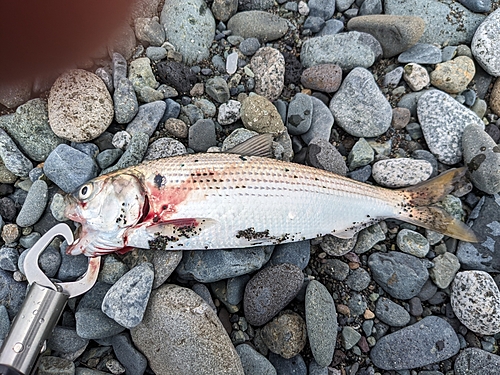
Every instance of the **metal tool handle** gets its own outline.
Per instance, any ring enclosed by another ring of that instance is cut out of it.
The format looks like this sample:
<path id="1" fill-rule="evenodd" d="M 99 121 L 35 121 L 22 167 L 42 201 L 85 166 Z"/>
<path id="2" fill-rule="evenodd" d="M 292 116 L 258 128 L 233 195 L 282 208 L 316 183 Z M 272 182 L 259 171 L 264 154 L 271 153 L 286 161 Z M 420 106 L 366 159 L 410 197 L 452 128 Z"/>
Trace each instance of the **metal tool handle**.
<path id="1" fill-rule="evenodd" d="M 31 286 L 21 309 L 16 316 L 11 327 L 9 334 L 5 339 L 0 350 L 0 373 L 6 375 L 16 374 L 29 375 L 38 357 L 46 339 L 49 337 L 62 313 L 69 297 L 67 294 L 49 289 L 34 283 Z"/>

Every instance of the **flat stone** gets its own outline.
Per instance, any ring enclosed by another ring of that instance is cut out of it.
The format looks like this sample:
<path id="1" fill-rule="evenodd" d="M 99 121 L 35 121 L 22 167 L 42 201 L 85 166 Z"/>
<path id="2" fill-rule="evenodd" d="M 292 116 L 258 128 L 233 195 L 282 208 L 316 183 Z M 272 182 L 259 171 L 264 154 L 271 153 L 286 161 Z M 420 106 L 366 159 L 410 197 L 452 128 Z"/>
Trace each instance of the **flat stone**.
<path id="1" fill-rule="evenodd" d="M 382 297 L 377 300 L 375 314 L 381 321 L 393 327 L 403 327 L 407 325 L 410 321 L 410 315 L 403 307 L 387 298 Z"/>
<path id="2" fill-rule="evenodd" d="M 164 26 L 166 34 L 166 39 L 175 46 L 176 50 L 183 56 L 183 62 L 188 65 L 193 65 L 209 57 L 209 51 L 215 32 L 215 21 L 211 12 L 204 0 L 187 0 L 182 2 L 182 4 L 172 0 L 166 0 L 160 15 L 160 22 Z"/>
<path id="3" fill-rule="evenodd" d="M 307 161 L 311 166 L 325 170 L 344 176 L 347 174 L 348 169 L 342 156 L 340 153 L 332 144 L 325 140 L 320 138 L 315 138 L 309 142 Z"/>
<path id="4" fill-rule="evenodd" d="M 335 64 L 339 66 L 344 70 L 351 70 L 356 67 L 368 68 L 374 63 L 377 56 L 372 44 L 375 39 L 369 34 L 352 31 L 349 32 L 312 38 L 304 42 L 301 49 L 300 59 L 303 66 L 307 68 L 321 64 Z M 381 49 L 380 45 L 377 46 Z"/>
<path id="5" fill-rule="evenodd" d="M 256 351 L 253 347 L 248 344 L 240 344 L 235 348 L 241 360 L 245 375 L 277 375 L 276 370 L 266 357 Z"/>
<path id="6" fill-rule="evenodd" d="M 46 182 L 42 180 L 36 180 L 32 185 L 29 191 L 25 201 L 16 219 L 16 224 L 22 227 L 27 227 L 35 224 L 39 220 L 43 213 L 45 209 L 47 203 L 48 197 L 48 188 Z"/>
<path id="7" fill-rule="evenodd" d="M 403 63 L 430 64 L 437 64 L 442 62 L 442 54 L 441 49 L 431 44 L 421 43 L 417 43 L 406 51 L 400 54 L 398 58 L 398 62 Z"/>
<path id="8" fill-rule="evenodd" d="M 243 367 L 236 351 L 220 320 L 210 306 L 192 290 L 175 285 L 166 284 L 151 293 L 149 305 L 142 322 L 130 331 L 135 346 L 148 358 L 149 365 L 155 374 L 168 374 L 173 372 L 180 375 L 196 374 L 205 375 L 217 373 L 225 373 L 237 375 L 244 375 Z"/>
<path id="9" fill-rule="evenodd" d="M 500 75 L 500 60 L 497 55 L 496 51 L 500 48 L 500 10 L 496 10 L 487 17 L 477 28 L 472 39 L 471 48 L 474 57 L 481 67 L 489 74 L 496 77 Z"/>
<path id="10" fill-rule="evenodd" d="M 0 129 L 0 156 L 2 163 L 9 172 L 16 176 L 23 177 L 28 176 L 28 174 L 33 167 L 33 165 L 31 161 L 23 155 L 23 153 L 19 150 L 14 142 L 4 130 Z"/>
<path id="11" fill-rule="evenodd" d="M 395 159 L 388 159 L 375 162 L 372 167 L 372 176 L 377 183 L 383 186 L 395 188 L 398 187 L 411 186 L 427 180 L 431 176 L 432 170 L 432 166 L 427 160 L 419 160 L 407 158 L 397 158 Z"/>
<path id="12" fill-rule="evenodd" d="M 475 74 L 475 68 L 473 60 L 466 56 L 460 56 L 452 60 L 441 63 L 436 65 L 435 70 L 431 72 L 430 77 L 432 85 L 448 93 L 455 94 L 460 93 L 466 89 L 468 85 L 472 80 Z"/>
<path id="13" fill-rule="evenodd" d="M 120 124 L 126 124 L 130 122 L 136 115 L 139 108 L 137 97 L 135 93 L 134 87 L 128 78 L 122 76 L 116 84 L 115 90 L 113 94 L 113 98 L 115 114 L 115 120 Z"/>
<path id="14" fill-rule="evenodd" d="M 469 125 L 464 129 L 462 139 L 462 145 L 464 156 L 464 161 L 468 168 L 470 173 L 470 177 L 475 187 L 489 194 L 495 194 L 500 192 L 500 175 L 498 172 L 500 169 L 500 148 L 490 136 L 483 130 L 479 127 L 474 125 Z"/>
<path id="15" fill-rule="evenodd" d="M 340 86 L 342 79 L 342 70 L 337 64 L 320 64 L 311 67 L 303 71 L 301 77 L 301 82 L 303 86 L 314 90 L 330 93 L 336 92 Z"/>
<path id="16" fill-rule="evenodd" d="M 446 43 L 450 45 L 466 44 L 470 43 L 476 29 L 481 23 L 484 20 L 485 16 L 471 12 L 466 8 L 456 2 L 450 3 L 444 3 L 432 0 L 386 0 L 384 3 L 384 9 L 386 14 L 397 15 L 408 15 L 421 17 L 424 21 L 426 26 L 424 33 L 420 40 L 421 43 L 438 44 L 442 45 Z"/>
<path id="17" fill-rule="evenodd" d="M 345 283 L 350 289 L 355 291 L 360 292 L 366 289 L 369 285 L 371 281 L 370 275 L 367 271 L 362 268 L 358 268 L 351 271 L 348 277 L 346 278 Z"/>
<path id="18" fill-rule="evenodd" d="M 306 133 L 309 129 L 311 125 L 313 110 L 313 106 L 312 101 L 310 96 L 298 92 L 290 102 L 288 109 L 287 116 L 287 121 L 286 125 L 289 133 L 293 135 L 300 135 Z"/>
<path id="19" fill-rule="evenodd" d="M 251 68 L 255 75 L 255 92 L 259 95 L 266 97 L 268 100 L 273 101 L 279 98 L 284 86 L 285 64 L 285 60 L 282 54 L 277 49 L 270 47 L 262 47 L 253 56 L 250 62 Z"/>
<path id="20" fill-rule="evenodd" d="M 151 136 L 156 129 L 165 111 L 166 105 L 165 101 L 156 101 L 151 103 L 147 103 L 140 106 L 136 116 L 134 118 L 128 125 L 126 128 L 127 132 L 132 135 L 139 132 L 145 133 Z"/>
<path id="21" fill-rule="evenodd" d="M 189 127 L 188 144 L 190 148 L 197 152 L 205 152 L 211 147 L 217 145 L 215 124 L 213 120 L 209 119 L 201 119 Z"/>
<path id="22" fill-rule="evenodd" d="M 384 54 L 384 58 L 391 58 L 405 51 L 417 43 L 424 31 L 425 27 L 425 23 L 422 18 L 415 16 L 383 15 L 380 14 L 376 15 L 366 15 L 355 17 L 349 20 L 347 27 L 349 30 L 353 30 L 368 33 L 372 35 L 378 40 L 382 47 Z"/>
<path id="23" fill-rule="evenodd" d="M 338 125 L 344 129 L 347 133 L 357 137 L 376 137 L 386 132 L 391 125 L 392 113 L 392 109 L 389 103 L 378 87 L 374 80 L 373 75 L 367 70 L 363 68 L 354 68 L 347 76 L 344 80 L 339 90 L 332 99 L 329 106 Z"/>
<path id="24" fill-rule="evenodd" d="M 312 117 L 311 121 L 311 125 L 309 129 L 306 133 L 301 135 L 302 140 L 308 145 L 313 139 L 322 139 L 326 141 L 330 140 L 330 135 L 334 122 L 334 118 L 328 106 L 316 97 L 310 96 L 313 107 Z"/>
<path id="25" fill-rule="evenodd" d="M 110 341 L 113 348 L 113 351 L 118 361 L 125 367 L 127 374 L 134 375 L 139 375 L 144 374 L 147 366 L 147 360 L 145 356 L 137 350 L 131 342 L 129 335 L 123 333 L 112 337 Z"/>
<path id="26" fill-rule="evenodd" d="M 430 151 L 435 154 L 440 162 L 451 165 L 459 162 L 462 158 L 462 135 L 466 126 L 472 124 L 476 124 L 482 128 L 483 124 L 480 118 L 471 111 L 443 92 L 438 90 L 432 90 L 422 95 L 418 101 L 418 105 L 417 112 L 424 136 Z"/>
<path id="27" fill-rule="evenodd" d="M 397 239 L 397 243 L 398 247 L 402 252 L 421 258 L 425 257 L 429 251 L 430 247 L 429 242 L 424 236 L 417 232 L 407 229 L 403 229 L 398 232 Z"/>
<path id="28" fill-rule="evenodd" d="M 360 167 L 370 164 L 374 159 L 374 151 L 369 144 L 364 138 L 360 138 L 354 145 L 350 152 L 348 156 L 348 165 L 350 170 L 354 170 Z"/>
<path id="29" fill-rule="evenodd" d="M 309 239 L 304 241 L 300 241 L 280 244 L 276 245 L 272 255 L 269 261 L 269 265 L 274 265 L 286 263 L 293 264 L 302 270 L 306 268 L 309 262 L 310 258 L 310 243 Z"/>
<path id="30" fill-rule="evenodd" d="M 246 129 L 255 131 L 259 133 L 269 133 L 278 134 L 284 131 L 285 127 L 281 118 L 275 106 L 265 97 L 258 95 L 250 95 L 242 104 L 241 111 L 241 119 Z"/>
<path id="31" fill-rule="evenodd" d="M 403 370 L 426 366 L 427 365 L 445 360 L 458 353 L 460 349 L 460 344 L 457 336 L 450 324 L 443 319 L 435 316 L 428 316 L 417 323 L 390 334 L 379 339 L 371 351 L 370 356 L 375 365 L 385 370 Z"/>
<path id="32" fill-rule="evenodd" d="M 344 326 L 341 332 L 342 344 L 343 348 L 347 350 L 351 349 L 352 348 L 358 343 L 361 338 L 361 334 L 354 329 L 353 327 L 349 326 Z"/>
<path id="33" fill-rule="evenodd" d="M 450 298 L 453 311 L 462 324 L 474 332 L 485 335 L 493 335 L 500 332 L 500 292 L 493 278 L 485 271 L 463 271 L 456 275 L 453 282 Z"/>
<path id="34" fill-rule="evenodd" d="M 330 19 L 325 22 L 325 26 L 322 29 L 316 36 L 333 35 L 339 33 L 344 30 L 344 23 L 341 21 L 337 19 Z"/>
<path id="35" fill-rule="evenodd" d="M 256 38 L 261 42 L 266 42 L 278 39 L 285 35 L 288 30 L 288 25 L 285 19 L 273 14 L 264 11 L 256 10 L 237 12 L 234 16 L 229 19 L 227 26 L 233 33 L 233 35 L 238 35 L 244 38 Z"/>
<path id="36" fill-rule="evenodd" d="M 491 375 L 495 375 L 498 373 L 498 369 L 500 365 L 500 356 L 488 352 L 477 348 L 465 348 L 457 357 L 454 364 L 454 370 L 456 375 L 467 375 L 472 374 Z"/>
<path id="37" fill-rule="evenodd" d="M 460 263 L 457 257 L 453 253 L 446 252 L 445 254 L 439 255 L 433 259 L 434 267 L 429 269 L 429 275 L 432 280 L 438 287 L 442 289 L 446 289 L 450 285 L 459 269 L 460 269 Z"/>
<path id="38" fill-rule="evenodd" d="M 75 314 L 76 324 L 76 330 L 79 337 L 87 339 L 101 339 L 116 335 L 124 331 L 125 328 L 104 314 L 100 309 L 90 308 L 79 308 Z"/>

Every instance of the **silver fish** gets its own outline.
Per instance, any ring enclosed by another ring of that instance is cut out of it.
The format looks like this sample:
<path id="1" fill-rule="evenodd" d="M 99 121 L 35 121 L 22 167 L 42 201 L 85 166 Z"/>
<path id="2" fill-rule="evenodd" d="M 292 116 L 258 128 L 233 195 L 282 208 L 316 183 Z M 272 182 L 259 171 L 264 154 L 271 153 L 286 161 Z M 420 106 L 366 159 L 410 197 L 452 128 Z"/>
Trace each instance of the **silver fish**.
<path id="1" fill-rule="evenodd" d="M 416 186 L 397 190 L 386 189 L 362 183 L 325 171 L 302 165 L 256 156 L 246 156 L 228 153 L 208 153 L 179 156 L 154 160 L 98 177 L 88 182 L 67 198 L 66 216 L 81 224 L 80 236 L 66 251 L 71 254 L 93 256 L 116 252 L 123 253 L 134 247 L 183 250 L 238 248 L 283 243 L 314 238 L 329 234 L 342 238 L 350 238 L 358 231 L 383 219 L 394 218 L 436 231 L 464 241 L 476 242 L 476 237 L 470 228 L 441 209 L 432 205 L 454 189 L 454 185 L 466 172 L 465 168 L 449 170 L 436 178 Z M 261 148 L 264 137 L 255 137 L 247 142 L 252 147 Z M 242 145 L 234 152 L 246 150 L 249 145 Z"/>

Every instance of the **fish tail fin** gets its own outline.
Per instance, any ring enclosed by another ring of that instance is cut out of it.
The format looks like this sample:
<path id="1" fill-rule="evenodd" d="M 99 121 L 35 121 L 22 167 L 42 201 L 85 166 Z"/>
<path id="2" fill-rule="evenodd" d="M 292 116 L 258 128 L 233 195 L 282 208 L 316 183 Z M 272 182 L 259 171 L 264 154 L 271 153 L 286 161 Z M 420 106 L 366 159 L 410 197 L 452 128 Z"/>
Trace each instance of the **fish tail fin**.
<path id="1" fill-rule="evenodd" d="M 399 190 L 404 197 L 404 203 L 399 218 L 404 221 L 429 229 L 466 242 L 477 242 L 479 241 L 475 233 L 466 224 L 461 221 L 456 219 L 441 208 L 431 205 L 441 200 L 455 188 L 455 186 L 465 174 L 467 169 L 464 167 L 449 170 L 433 179 L 411 187 Z"/>

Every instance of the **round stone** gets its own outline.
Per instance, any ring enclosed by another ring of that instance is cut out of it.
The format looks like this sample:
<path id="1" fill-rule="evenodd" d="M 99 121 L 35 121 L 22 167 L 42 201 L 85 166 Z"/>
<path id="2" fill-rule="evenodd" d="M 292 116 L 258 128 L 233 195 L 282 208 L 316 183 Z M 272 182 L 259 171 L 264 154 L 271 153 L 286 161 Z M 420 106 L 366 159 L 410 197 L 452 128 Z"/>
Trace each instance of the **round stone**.
<path id="1" fill-rule="evenodd" d="M 479 26 L 476 30 L 471 45 L 471 50 L 476 60 L 487 73 L 493 76 L 500 76 L 500 59 L 497 52 L 500 48 L 500 10 L 498 9 L 489 15 Z"/>
<path id="2" fill-rule="evenodd" d="M 250 95 L 243 103 L 241 107 L 241 119 L 246 129 L 255 131 L 259 133 L 269 133 L 278 134 L 284 131 L 285 129 L 283 122 L 275 106 L 265 97 L 258 95 Z"/>
<path id="3" fill-rule="evenodd" d="M 277 49 L 270 47 L 262 47 L 253 56 L 250 63 L 251 68 L 255 75 L 255 92 L 260 95 L 265 97 L 271 101 L 278 99 L 284 87 L 285 61 L 284 57 Z"/>
<path id="4" fill-rule="evenodd" d="M 456 94 L 465 90 L 473 78 L 476 72 L 473 60 L 466 56 L 460 56 L 452 60 L 444 62 L 436 65 L 435 70 L 431 72 L 430 77 L 432 85 L 450 94 Z"/>
<path id="5" fill-rule="evenodd" d="M 432 166 L 428 161 L 405 158 L 397 158 L 395 159 L 391 159 L 381 160 L 373 164 L 372 175 L 374 179 L 378 184 L 392 188 L 409 186 L 414 185 L 427 180 L 432 175 Z"/>
<path id="6" fill-rule="evenodd" d="M 303 86 L 315 90 L 330 93 L 337 91 L 340 86 L 342 79 L 342 70 L 337 64 L 321 64 L 320 65 L 316 65 L 304 70 L 301 76 L 301 82 Z"/>
<path id="7" fill-rule="evenodd" d="M 301 316 L 296 313 L 290 311 L 288 312 L 284 312 L 265 325 L 261 331 L 261 335 L 262 339 L 268 348 L 274 353 L 278 354 L 287 359 L 291 358 L 298 354 L 304 347 L 306 343 L 306 325 Z"/>
<path id="8" fill-rule="evenodd" d="M 413 91 L 420 91 L 430 83 L 430 78 L 428 73 L 426 69 L 422 66 L 418 64 L 414 63 L 410 63 L 404 66 L 404 70 L 403 77 Z"/>
<path id="9" fill-rule="evenodd" d="M 408 254 L 421 258 L 425 257 L 429 251 L 429 241 L 423 236 L 419 233 L 408 229 L 403 229 L 398 233 L 397 238 L 397 244 L 400 250 Z"/>
<path id="10" fill-rule="evenodd" d="M 86 142 L 96 138 L 103 133 L 111 123 L 114 115 L 113 104 L 110 94 L 101 78 L 90 72 L 78 68 L 64 73 L 57 79 L 51 89 L 48 100 L 48 115 L 51 128 L 57 136 L 75 142 Z"/>

